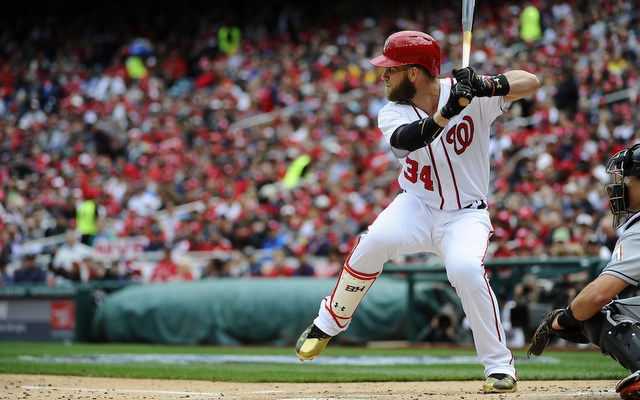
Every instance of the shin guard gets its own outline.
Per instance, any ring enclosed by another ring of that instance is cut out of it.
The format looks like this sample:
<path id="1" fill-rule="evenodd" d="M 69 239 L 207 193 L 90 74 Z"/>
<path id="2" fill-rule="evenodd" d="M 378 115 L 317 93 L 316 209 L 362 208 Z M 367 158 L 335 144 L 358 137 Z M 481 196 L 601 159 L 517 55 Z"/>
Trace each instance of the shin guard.
<path id="1" fill-rule="evenodd" d="M 622 322 L 605 331 L 601 340 L 601 350 L 607 353 L 624 367 L 632 372 L 640 370 L 640 328 L 637 323 L 627 322 Z"/>
<path id="2" fill-rule="evenodd" d="M 342 269 L 336 286 L 329 300 L 325 302 L 325 306 L 328 310 L 340 328 L 344 328 L 348 323 L 364 296 L 373 284 L 379 274 L 365 274 L 354 271 L 345 264 Z"/>

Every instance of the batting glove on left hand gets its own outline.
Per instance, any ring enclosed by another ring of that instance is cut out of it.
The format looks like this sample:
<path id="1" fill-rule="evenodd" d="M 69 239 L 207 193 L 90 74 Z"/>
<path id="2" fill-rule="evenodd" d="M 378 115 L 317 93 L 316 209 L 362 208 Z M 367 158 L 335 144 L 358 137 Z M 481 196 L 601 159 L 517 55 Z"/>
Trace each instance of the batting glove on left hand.
<path id="1" fill-rule="evenodd" d="M 464 81 L 459 81 L 451 88 L 450 95 L 448 101 L 440 110 L 441 115 L 446 119 L 450 119 L 454 117 L 460 113 L 473 98 L 472 89 L 468 82 Z M 460 99 L 463 98 L 468 100 L 465 105 L 460 105 Z"/>

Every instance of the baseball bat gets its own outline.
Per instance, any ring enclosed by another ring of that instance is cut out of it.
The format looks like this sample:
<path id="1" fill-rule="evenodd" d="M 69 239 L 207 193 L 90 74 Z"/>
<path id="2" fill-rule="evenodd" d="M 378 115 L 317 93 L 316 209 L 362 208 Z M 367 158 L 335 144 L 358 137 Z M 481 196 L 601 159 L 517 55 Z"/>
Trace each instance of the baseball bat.
<path id="1" fill-rule="evenodd" d="M 475 0 L 462 0 L 462 29 L 463 33 L 462 50 L 462 68 L 469 66 L 469 62 L 471 46 L 472 34 L 475 10 Z M 465 98 L 459 98 L 459 105 L 465 106 L 469 104 L 469 100 Z"/>

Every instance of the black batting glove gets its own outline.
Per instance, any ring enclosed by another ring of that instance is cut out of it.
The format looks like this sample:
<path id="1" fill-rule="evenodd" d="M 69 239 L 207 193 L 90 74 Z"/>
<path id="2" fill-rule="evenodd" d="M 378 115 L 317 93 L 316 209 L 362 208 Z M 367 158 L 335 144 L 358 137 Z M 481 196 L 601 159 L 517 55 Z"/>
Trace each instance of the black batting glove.
<path id="1" fill-rule="evenodd" d="M 500 96 L 504 96 L 508 94 L 510 88 L 509 83 L 505 76 L 501 74 L 496 76 L 482 77 L 478 76 L 474 71 L 472 67 L 467 67 L 459 70 L 454 69 L 452 72 L 457 81 L 467 81 L 472 88 L 474 97 L 491 97 L 496 95 Z"/>
<path id="2" fill-rule="evenodd" d="M 471 85 L 473 85 L 473 81 L 478 78 L 477 74 L 475 73 L 473 68 L 471 67 L 464 67 L 466 68 L 458 69 L 454 69 L 452 72 L 453 75 L 458 82 L 465 81 L 466 81 Z"/>
<path id="3" fill-rule="evenodd" d="M 467 67 L 460 69 L 455 69 L 451 72 L 458 82 L 465 81 L 471 86 L 473 93 L 474 97 L 482 97 L 491 96 L 493 89 L 491 84 L 477 75 L 472 67 Z"/>
<path id="4" fill-rule="evenodd" d="M 472 87 L 465 81 L 458 81 L 451 89 L 449 98 L 446 104 L 439 110 L 442 116 L 447 119 L 451 119 L 460 113 L 469 103 L 473 98 Z"/>

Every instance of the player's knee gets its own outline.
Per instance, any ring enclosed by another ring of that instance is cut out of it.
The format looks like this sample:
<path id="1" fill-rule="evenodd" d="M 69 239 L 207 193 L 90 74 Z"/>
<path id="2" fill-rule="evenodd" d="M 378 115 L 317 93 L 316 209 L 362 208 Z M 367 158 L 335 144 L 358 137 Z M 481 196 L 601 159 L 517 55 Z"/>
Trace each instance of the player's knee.
<path id="1" fill-rule="evenodd" d="M 390 236 L 386 233 L 379 230 L 377 231 L 370 231 L 362 237 L 358 246 L 360 248 L 369 255 L 379 254 L 379 258 L 383 259 L 383 262 L 394 256 L 393 251 L 395 247 Z"/>
<path id="2" fill-rule="evenodd" d="M 472 256 L 461 255 L 454 260 L 447 260 L 446 265 L 447 275 L 452 285 L 459 288 L 464 287 L 471 289 L 478 286 L 483 286 L 486 284 L 484 280 L 484 274 L 485 272 L 481 260 Z"/>

